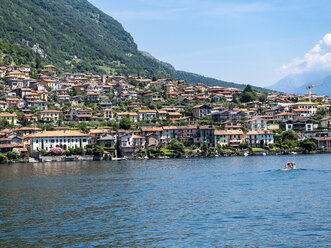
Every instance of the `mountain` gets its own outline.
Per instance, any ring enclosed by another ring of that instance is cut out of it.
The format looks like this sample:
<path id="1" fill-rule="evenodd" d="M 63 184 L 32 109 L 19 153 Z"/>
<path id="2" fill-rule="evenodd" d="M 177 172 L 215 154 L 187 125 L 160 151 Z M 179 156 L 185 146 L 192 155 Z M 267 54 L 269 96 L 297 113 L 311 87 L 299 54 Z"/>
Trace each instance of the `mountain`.
<path id="1" fill-rule="evenodd" d="M 121 24 L 95 7 L 86 0 L 1 0 L 0 17 L 0 42 L 6 43 L 7 50 L 0 54 L 0 62 L 5 65 L 12 63 L 21 64 L 40 65 L 40 63 L 53 64 L 66 71 L 75 72 L 82 72 L 105 73 L 116 75 L 128 75 L 132 74 L 144 77 L 164 77 L 176 79 L 184 79 L 193 83 L 203 83 L 209 85 L 219 85 L 225 87 L 234 87 L 243 89 L 245 85 L 232 83 L 181 71 L 177 71 L 169 64 L 159 61 L 147 53 L 139 51 L 131 35 L 125 31 Z M 7 44 L 12 44 L 16 49 L 9 48 Z"/>
<path id="2" fill-rule="evenodd" d="M 331 71 L 313 71 L 315 72 L 311 72 L 296 74 L 290 74 L 285 77 L 277 82 L 273 85 L 267 88 L 269 89 L 287 93 L 296 94 L 301 94 L 306 93 L 306 86 L 310 85 L 313 82 L 318 82 L 324 79 L 326 76 L 331 75 Z"/>
<path id="3" fill-rule="evenodd" d="M 295 89 L 295 92 L 297 92 L 297 94 L 301 94 L 302 95 L 306 93 L 307 93 L 307 91 L 306 87 L 310 85 L 314 85 L 313 89 L 312 87 L 312 92 L 317 94 L 318 95 L 326 95 L 330 97 L 331 97 L 331 75 L 328 75 L 328 76 L 324 78 L 321 80 L 309 82 Z"/>
<path id="4" fill-rule="evenodd" d="M 211 86 L 219 86 L 229 88 L 229 87 L 241 89 L 243 90 L 247 85 L 245 84 L 239 84 L 220 80 L 209 77 L 201 76 L 201 75 L 189 72 L 181 71 L 176 71 L 174 76 L 178 79 L 182 79 L 192 83 L 202 83 Z M 253 91 L 254 90 L 263 91 L 270 91 L 270 90 L 260 87 L 252 86 Z"/>
<path id="5" fill-rule="evenodd" d="M 2 0 L 0 11 L 0 38 L 9 42 L 18 44 L 22 46 L 28 46 L 42 57 L 47 59 L 49 62 L 61 67 L 75 71 L 101 71 L 112 72 L 125 75 L 130 74 L 139 74 L 143 76 L 159 75 L 165 77 L 170 77 L 171 73 L 167 68 L 161 65 L 154 60 L 142 55 L 138 50 L 136 45 L 131 35 L 124 30 L 121 24 L 95 7 L 86 0 Z"/>

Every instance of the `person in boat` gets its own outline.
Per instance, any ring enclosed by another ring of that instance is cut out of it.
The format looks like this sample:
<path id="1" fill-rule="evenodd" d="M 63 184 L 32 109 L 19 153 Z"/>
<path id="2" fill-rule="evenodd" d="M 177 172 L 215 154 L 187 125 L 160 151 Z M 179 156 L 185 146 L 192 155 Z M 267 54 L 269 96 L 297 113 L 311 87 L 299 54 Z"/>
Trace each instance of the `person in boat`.
<path id="1" fill-rule="evenodd" d="M 294 169 L 295 167 L 295 163 L 293 162 L 287 162 L 285 166 L 285 169 Z"/>

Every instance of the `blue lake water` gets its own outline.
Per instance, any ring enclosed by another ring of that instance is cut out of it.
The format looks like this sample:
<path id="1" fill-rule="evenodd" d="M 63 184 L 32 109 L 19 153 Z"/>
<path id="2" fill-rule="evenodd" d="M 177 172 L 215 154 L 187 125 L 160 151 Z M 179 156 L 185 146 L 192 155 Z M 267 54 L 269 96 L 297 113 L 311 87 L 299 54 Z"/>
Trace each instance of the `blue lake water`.
<path id="1" fill-rule="evenodd" d="M 5 165 L 0 165 L 0 247 L 239 247 L 326 247 L 331 245 L 331 154 L 315 155 L 251 157 L 243 157 L 200 159 L 160 160 L 136 161 L 79 162 Z M 287 161 L 295 161 L 299 169 L 288 171 L 281 170 Z"/>

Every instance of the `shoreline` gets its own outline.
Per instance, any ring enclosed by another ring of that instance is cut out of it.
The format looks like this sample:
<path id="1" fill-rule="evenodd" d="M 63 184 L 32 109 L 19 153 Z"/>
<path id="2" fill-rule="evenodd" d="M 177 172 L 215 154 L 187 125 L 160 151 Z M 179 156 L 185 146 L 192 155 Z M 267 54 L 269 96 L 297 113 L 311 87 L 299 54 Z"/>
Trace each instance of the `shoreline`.
<path id="1" fill-rule="evenodd" d="M 154 160 L 181 159 L 199 158 L 204 159 L 209 158 L 244 157 L 269 156 L 304 155 L 331 154 L 331 149 L 322 151 L 323 150 L 317 150 L 313 152 L 306 152 L 302 150 L 297 150 L 293 149 L 291 150 L 267 151 L 250 152 L 246 151 L 235 151 L 230 153 L 222 154 L 209 154 L 205 155 L 201 154 L 177 156 L 158 156 L 146 158 L 120 158 L 104 159 L 100 156 L 76 156 L 74 159 L 73 157 L 57 156 L 49 157 L 51 156 L 42 157 L 38 160 L 30 157 L 28 161 L 9 161 L 3 164 L 4 165 L 23 164 L 21 163 L 28 164 L 46 163 L 59 162 L 68 162 L 91 161 L 95 162 L 98 161 L 131 161 Z"/>

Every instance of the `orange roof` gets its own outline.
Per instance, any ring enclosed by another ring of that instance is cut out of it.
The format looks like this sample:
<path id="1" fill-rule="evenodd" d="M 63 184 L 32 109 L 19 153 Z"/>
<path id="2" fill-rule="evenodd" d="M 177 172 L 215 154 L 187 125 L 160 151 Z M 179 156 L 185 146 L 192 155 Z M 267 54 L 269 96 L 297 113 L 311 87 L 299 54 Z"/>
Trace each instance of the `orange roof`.
<path id="1" fill-rule="evenodd" d="M 156 110 L 138 110 L 139 113 L 156 113 Z"/>
<path id="2" fill-rule="evenodd" d="M 282 116 L 293 115 L 297 115 L 295 113 L 283 112 L 275 115 L 276 116 Z"/>
<path id="3" fill-rule="evenodd" d="M 40 111 L 40 113 L 62 113 L 62 111 L 54 110 L 42 110 L 44 111 Z"/>
<path id="4" fill-rule="evenodd" d="M 2 113 L 1 115 L 0 113 L 0 117 L 17 117 L 16 113 L 14 114 L 6 113 Z"/>
<path id="5" fill-rule="evenodd" d="M 88 134 L 82 133 L 81 131 L 75 130 L 70 130 L 66 131 L 44 131 L 42 132 L 29 135 L 30 138 L 47 137 L 85 137 L 90 135 Z"/>
<path id="6" fill-rule="evenodd" d="M 158 132 L 163 131 L 163 128 L 161 127 L 144 127 L 146 128 L 142 128 L 140 129 L 144 132 Z"/>

